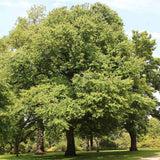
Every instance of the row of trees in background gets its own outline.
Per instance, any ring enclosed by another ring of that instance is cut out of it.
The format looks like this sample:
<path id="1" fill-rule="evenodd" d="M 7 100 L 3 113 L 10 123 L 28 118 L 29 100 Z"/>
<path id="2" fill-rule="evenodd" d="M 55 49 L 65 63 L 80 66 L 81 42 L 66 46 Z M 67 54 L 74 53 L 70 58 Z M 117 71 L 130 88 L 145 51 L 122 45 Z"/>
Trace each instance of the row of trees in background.
<path id="1" fill-rule="evenodd" d="M 133 31 L 133 38 L 129 40 L 123 29 L 123 22 L 116 12 L 105 5 L 98 3 L 91 5 L 87 4 L 74 6 L 69 9 L 65 7 L 51 11 L 48 15 L 44 14 L 45 7 L 33 7 L 28 12 L 28 18 L 18 17 L 15 28 L 8 35 L 0 39 L 0 73 L 2 86 L 7 87 L 9 96 L 2 96 L 1 100 L 2 106 L 6 109 L 0 117 L 0 122 L 4 123 L 1 128 L 1 139 L 6 139 L 2 141 L 2 146 L 7 143 L 14 145 L 14 153 L 18 155 L 19 151 L 19 144 L 29 138 L 33 138 L 36 130 L 37 132 L 37 149 L 36 153 L 40 154 L 44 152 L 44 131 L 50 143 L 59 139 L 59 135 L 66 133 L 67 145 L 66 156 L 72 156 L 76 155 L 75 150 L 74 134 L 90 140 L 92 145 L 94 136 L 98 147 L 98 138 L 113 133 L 118 129 L 125 128 L 129 133 L 131 140 L 131 151 L 137 150 L 136 141 L 137 135 L 145 132 L 148 120 L 148 116 L 153 112 L 157 113 L 155 109 L 158 103 L 152 94 L 160 89 L 160 73 L 159 68 L 160 62 L 160 58 L 154 58 L 152 54 L 155 49 L 155 40 L 152 40 L 150 35 L 145 31 L 141 33 L 137 31 Z M 4 93 L 2 89 L 1 93 Z"/>

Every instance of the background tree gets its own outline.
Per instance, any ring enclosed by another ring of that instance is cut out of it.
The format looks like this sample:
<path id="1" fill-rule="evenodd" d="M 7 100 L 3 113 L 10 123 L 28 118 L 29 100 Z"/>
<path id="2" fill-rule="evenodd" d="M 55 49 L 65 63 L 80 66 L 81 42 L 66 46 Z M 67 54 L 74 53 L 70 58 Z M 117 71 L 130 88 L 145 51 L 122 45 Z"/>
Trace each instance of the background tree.
<path id="1" fill-rule="evenodd" d="M 1 78 L 8 84 L 15 94 L 15 97 L 17 97 L 17 101 L 20 97 L 20 90 L 23 89 L 27 89 L 34 83 L 31 77 L 29 79 L 29 76 L 27 73 L 30 66 L 28 65 L 27 64 L 28 59 L 27 58 L 18 56 L 18 52 L 16 55 L 19 57 L 12 57 L 14 56 L 16 51 L 23 47 L 26 42 L 27 44 L 27 37 L 26 33 L 32 28 L 32 25 L 36 25 L 42 19 L 45 14 L 43 14 L 45 7 L 39 7 L 33 6 L 29 12 L 28 10 L 28 18 L 26 18 L 18 17 L 14 30 L 11 31 L 8 37 L 7 37 L 3 40 L 3 44 L 5 39 L 6 44 L 2 49 L 2 53 L 5 53 L 4 50 L 8 50 L 8 54 L 4 55 L 8 58 L 5 59 L 5 65 L 3 62 L 2 68 L 5 68 L 2 72 L 2 74 Z M 16 112 L 14 111 L 12 115 L 15 122 L 13 122 L 16 127 L 15 127 L 14 131 L 11 131 L 14 133 L 12 143 L 14 140 L 15 149 L 14 153 L 18 156 L 18 147 L 20 143 L 20 142 L 25 141 L 28 136 L 32 133 L 34 129 L 31 127 L 35 124 L 35 120 L 37 120 L 34 114 L 33 116 L 31 110 L 26 113 L 24 110 L 19 110 Z M 6 63 L 11 62 L 11 64 L 14 60 L 16 61 L 16 65 L 18 65 L 12 70 L 16 69 L 15 71 L 20 69 L 21 70 L 19 76 L 16 78 L 12 75 L 10 71 L 8 70 L 9 68 Z M 2 54 L 1 60 L 4 61 L 3 56 Z M 21 65 L 26 61 L 26 65 Z M 15 108 L 15 104 L 11 107 Z M 25 80 L 26 77 L 28 77 L 26 81 Z M 5 77 L 8 79 L 3 79 Z M 34 13 L 36 14 L 34 17 Z M 3 71 L 7 71 L 4 73 Z M 19 116 L 16 114 L 20 114 Z M 27 115 L 28 117 L 25 116 Z"/>
<path id="2" fill-rule="evenodd" d="M 141 136 L 138 140 L 138 146 L 141 147 L 146 147 L 153 148 L 157 147 L 158 148 L 160 146 L 159 141 L 159 137 L 160 139 L 159 135 L 160 123 L 158 119 L 152 117 L 152 118 L 149 119 L 149 123 L 147 129 L 147 133 Z"/>
<path id="3" fill-rule="evenodd" d="M 147 64 L 143 73 L 146 77 L 147 83 L 151 85 L 155 90 L 159 90 L 159 84 L 160 80 L 159 78 L 159 74 L 160 58 L 157 58 L 153 57 L 153 52 L 156 48 L 156 41 L 153 39 L 152 38 L 151 34 L 149 34 L 145 31 L 140 33 L 137 31 L 133 31 L 133 35 L 132 40 L 134 44 L 134 53 L 140 57 L 144 58 Z"/>
<path id="4" fill-rule="evenodd" d="M 157 72 L 159 67 L 158 68 L 157 58 L 153 58 L 153 52 L 155 48 L 155 40 L 152 40 L 150 35 L 145 31 L 141 33 L 137 31 L 133 31 L 133 35 L 132 39 L 133 45 L 133 53 L 141 58 L 143 58 L 145 63 L 144 68 L 137 74 L 133 74 L 133 77 L 134 83 L 131 90 L 129 99 L 130 99 L 130 108 L 126 113 L 124 126 L 129 133 L 131 138 L 131 145 L 130 149 L 131 151 L 135 151 L 137 150 L 136 141 L 136 137 L 140 134 L 144 133 L 146 130 L 147 125 L 148 121 L 148 117 L 152 112 L 152 111 L 156 106 L 156 101 L 154 102 L 153 92 L 155 92 L 158 88 L 157 84 L 158 82 L 156 81 L 155 83 L 155 79 L 158 80 L 158 76 Z"/>

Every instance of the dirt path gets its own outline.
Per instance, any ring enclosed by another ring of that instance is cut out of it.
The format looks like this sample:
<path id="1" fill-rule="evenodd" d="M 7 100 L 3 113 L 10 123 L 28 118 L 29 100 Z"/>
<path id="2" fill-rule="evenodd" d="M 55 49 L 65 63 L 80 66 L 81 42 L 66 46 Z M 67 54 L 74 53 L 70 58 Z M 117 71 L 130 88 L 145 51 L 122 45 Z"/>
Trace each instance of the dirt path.
<path id="1" fill-rule="evenodd" d="M 143 158 L 138 160 L 160 160 L 160 155 L 158 155 L 153 157 L 147 158 Z"/>

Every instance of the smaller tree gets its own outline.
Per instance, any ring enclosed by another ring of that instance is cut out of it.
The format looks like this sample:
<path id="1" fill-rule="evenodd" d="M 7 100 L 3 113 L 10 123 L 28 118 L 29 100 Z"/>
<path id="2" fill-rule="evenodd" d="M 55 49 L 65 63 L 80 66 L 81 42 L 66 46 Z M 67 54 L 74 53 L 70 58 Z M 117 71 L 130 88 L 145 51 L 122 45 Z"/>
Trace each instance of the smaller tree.
<path id="1" fill-rule="evenodd" d="M 10 129 L 11 135 L 7 142 L 13 144 L 14 148 L 14 153 L 17 157 L 19 154 L 19 147 L 21 142 L 26 142 L 27 138 L 34 134 L 37 129 L 36 125 L 35 127 L 36 118 L 32 113 L 31 111 L 26 114 L 27 113 L 23 111 L 21 107 L 19 107 L 19 102 L 14 104 L 18 106 L 13 106 L 13 104 L 10 109 L 10 117 L 12 120 L 10 124 Z"/>
<path id="2" fill-rule="evenodd" d="M 155 40 L 152 40 L 150 35 L 145 31 L 145 32 L 140 33 L 137 31 L 133 31 L 133 35 L 132 39 L 133 45 L 133 53 L 137 56 L 141 58 L 143 58 L 144 62 L 145 63 L 143 68 L 140 69 L 138 73 L 134 73 L 131 75 L 133 78 L 134 83 L 129 93 L 128 99 L 129 101 L 129 106 L 130 106 L 129 110 L 126 110 L 126 114 L 124 118 L 125 119 L 124 124 L 125 129 L 129 132 L 131 139 L 131 145 L 130 150 L 132 151 L 136 151 L 137 149 L 136 137 L 142 133 L 144 133 L 146 130 L 147 125 L 148 121 L 148 117 L 152 112 L 152 111 L 156 106 L 157 102 L 158 101 L 154 100 L 153 93 L 154 92 L 156 91 L 157 87 L 155 87 L 157 83 L 155 83 L 154 79 L 158 79 L 157 74 L 158 65 L 157 60 L 154 59 L 152 54 L 155 49 Z"/>

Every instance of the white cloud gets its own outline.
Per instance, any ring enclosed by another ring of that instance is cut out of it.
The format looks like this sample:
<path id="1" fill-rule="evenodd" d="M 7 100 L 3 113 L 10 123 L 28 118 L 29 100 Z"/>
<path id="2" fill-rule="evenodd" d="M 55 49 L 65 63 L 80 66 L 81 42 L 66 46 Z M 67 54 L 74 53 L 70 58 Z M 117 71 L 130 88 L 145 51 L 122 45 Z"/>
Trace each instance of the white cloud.
<path id="1" fill-rule="evenodd" d="M 151 34 L 152 38 L 160 39 L 160 33 L 156 32 L 149 32 L 147 33 Z M 127 32 L 125 33 L 129 36 L 127 37 L 132 37 L 132 32 Z M 142 30 L 138 32 L 143 32 L 145 30 Z"/>
<path id="2" fill-rule="evenodd" d="M 160 39 L 160 33 L 154 32 L 151 33 L 151 34 L 153 38 L 155 38 Z"/>
<path id="3" fill-rule="evenodd" d="M 22 7 L 20 6 L 29 7 L 34 4 L 32 3 L 30 3 L 26 1 L 27 2 L 23 1 L 25 2 L 22 1 L 20 1 L 16 4 L 15 5 L 16 7 Z M 14 6 L 14 5 L 13 5 L 13 6 Z"/>
<path id="4" fill-rule="evenodd" d="M 73 2 L 73 0 L 59 0 L 59 2 Z"/>
<path id="5" fill-rule="evenodd" d="M 58 2 L 63 3 L 68 3 L 69 2 L 75 4 L 89 3 L 92 4 L 98 2 L 100 2 L 106 4 L 106 2 L 109 0 L 77 0 L 79 1 L 71 0 L 58 0 Z"/>
<path id="6" fill-rule="evenodd" d="M 7 0 L 9 1 L 3 0 L 0 1 L 0 6 L 14 7 L 21 7 L 26 8 L 31 6 L 33 4 L 28 1 L 22 1 L 18 0 L 20 1 Z"/>
<path id="7" fill-rule="evenodd" d="M 0 2 L 0 6 L 11 6 L 11 3 L 9 2 L 4 1 L 5 2 L 1 1 L 3 2 Z"/>
<path id="8" fill-rule="evenodd" d="M 53 3 L 53 7 L 56 8 L 58 8 L 64 6 L 66 5 L 63 3 Z"/>
<path id="9" fill-rule="evenodd" d="M 152 10 L 156 10 L 160 9 L 160 0 L 80 0 L 76 1 L 72 0 L 59 0 L 56 2 L 61 3 L 67 3 L 69 2 L 74 4 L 87 3 L 92 3 L 92 4 L 96 2 L 100 2 L 105 4 L 111 7 L 120 9 L 129 10 L 145 10 L 149 9 Z"/>
<path id="10" fill-rule="evenodd" d="M 140 11 L 145 10 L 159 10 L 160 8 L 160 1 L 158 0 L 99 0 L 99 1 L 108 5 L 112 7 L 119 8 L 117 9 L 132 10 L 142 10 Z"/>
<path id="11" fill-rule="evenodd" d="M 150 5 L 154 2 L 151 0 L 144 0 L 146 1 L 142 0 L 107 0 L 109 5 L 114 7 L 116 8 L 128 10 L 138 10 L 143 9 L 143 10 L 148 8 L 152 6 Z"/>

